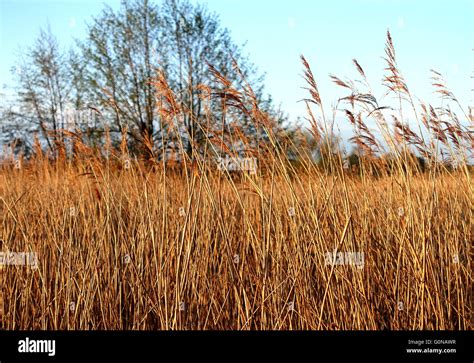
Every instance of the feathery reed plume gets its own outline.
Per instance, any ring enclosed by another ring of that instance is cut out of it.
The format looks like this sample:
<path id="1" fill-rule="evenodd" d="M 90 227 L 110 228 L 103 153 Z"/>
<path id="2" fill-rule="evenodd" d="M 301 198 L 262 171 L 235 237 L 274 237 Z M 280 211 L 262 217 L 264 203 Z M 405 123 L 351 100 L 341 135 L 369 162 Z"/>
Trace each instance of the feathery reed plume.
<path id="1" fill-rule="evenodd" d="M 250 117 L 251 113 L 247 108 L 244 103 L 241 92 L 233 88 L 229 88 L 221 91 L 216 91 L 212 93 L 212 97 L 219 99 L 223 102 L 223 106 L 236 108 L 246 115 Z"/>
<path id="2" fill-rule="evenodd" d="M 232 83 L 220 72 L 211 64 L 207 63 L 209 69 L 211 73 L 218 83 L 222 85 L 223 88 L 220 90 L 211 92 L 211 96 L 221 100 L 223 108 L 230 107 L 236 108 L 245 114 L 245 115 L 250 116 L 250 112 L 247 108 L 244 103 L 243 94 L 232 86 Z"/>
<path id="3" fill-rule="evenodd" d="M 451 142 L 453 144 L 454 148 L 460 151 L 462 142 L 465 137 L 465 133 L 463 132 L 463 128 L 455 112 L 454 113 L 449 106 L 445 108 L 439 108 L 438 110 L 441 116 L 445 116 L 447 120 L 442 120 L 441 123 L 445 125 L 444 131 L 448 138 Z"/>
<path id="4" fill-rule="evenodd" d="M 271 129 L 275 127 L 275 123 L 269 115 L 268 113 L 260 109 L 259 104 L 258 98 L 249 82 L 244 74 L 240 68 L 235 58 L 231 56 L 232 62 L 233 70 L 238 74 L 243 83 L 243 90 L 246 98 L 250 100 L 251 106 L 251 110 L 252 118 L 254 122 L 261 125 L 265 128 L 268 134 Z"/>
<path id="5" fill-rule="evenodd" d="M 354 114 L 350 111 L 346 109 L 347 110 L 344 110 L 351 124 L 355 128 L 357 128 L 357 125 L 356 120 Z"/>
<path id="6" fill-rule="evenodd" d="M 173 120 L 177 116 L 182 113 L 182 109 L 179 102 L 178 102 L 174 93 L 169 84 L 166 76 L 164 70 L 157 68 L 155 77 L 151 81 L 151 83 L 155 88 L 157 96 L 156 99 L 156 105 L 158 109 L 160 114 L 169 122 Z"/>
<path id="7" fill-rule="evenodd" d="M 234 57 L 231 57 L 233 70 L 237 73 L 244 84 L 243 87 L 244 92 L 247 98 L 249 98 L 252 102 L 252 106 L 254 109 L 258 109 L 258 102 L 257 97 L 252 88 L 248 82 L 247 79 L 243 73 L 236 60 Z"/>
<path id="8" fill-rule="evenodd" d="M 447 144 L 448 139 L 447 138 L 438 115 L 435 110 L 431 105 L 429 105 L 430 109 L 429 116 L 429 124 L 430 128 L 434 135 L 435 139 L 440 140 L 443 144 Z"/>
<path id="9" fill-rule="evenodd" d="M 368 156 L 374 156 L 377 151 L 381 151 L 381 147 L 377 141 L 375 135 L 371 132 L 362 119 L 362 114 L 358 113 L 357 117 L 350 111 L 346 109 L 345 111 L 350 123 L 354 126 L 355 135 L 348 140 L 353 142 L 360 148 L 365 151 Z"/>
<path id="10" fill-rule="evenodd" d="M 352 59 L 353 63 L 358 71 L 365 80 L 366 80 L 366 76 L 364 71 L 362 67 L 360 65 L 356 59 Z"/>
<path id="11" fill-rule="evenodd" d="M 430 123 L 430 118 L 429 111 L 425 104 L 421 103 L 420 105 L 422 110 L 421 115 L 421 119 L 423 124 L 427 130 L 430 130 L 430 126 L 429 121 Z"/>
<path id="12" fill-rule="evenodd" d="M 219 83 L 225 88 L 223 89 L 227 89 L 231 88 L 232 84 L 228 79 L 211 64 L 207 62 L 206 63 L 211 73 L 218 82 Z"/>
<path id="13" fill-rule="evenodd" d="M 333 82 L 340 86 L 345 88 L 352 89 L 352 87 L 350 85 L 343 81 L 339 78 L 334 75 L 330 74 L 330 78 L 331 78 Z"/>
<path id="14" fill-rule="evenodd" d="M 470 106 L 467 113 L 465 111 L 463 107 L 455 96 L 453 92 L 447 87 L 447 84 L 442 74 L 432 69 L 431 68 L 432 75 L 431 80 L 432 78 L 432 85 L 435 89 L 435 93 L 440 94 L 441 98 L 446 100 L 455 102 L 466 118 L 472 122 L 473 116 Z"/>
<path id="15" fill-rule="evenodd" d="M 431 68 L 432 78 L 431 76 L 432 82 L 432 86 L 436 89 L 435 92 L 441 95 L 442 98 L 445 99 L 451 100 L 457 102 L 457 100 L 452 92 L 447 88 L 445 79 L 444 78 L 441 73 L 438 72 L 432 69 Z"/>
<path id="16" fill-rule="evenodd" d="M 370 106 L 371 111 L 372 110 L 380 110 L 388 107 L 379 107 L 377 100 L 372 94 L 368 93 L 352 93 L 351 95 L 344 97 L 343 97 L 338 100 L 343 101 L 347 101 L 354 107 L 356 102 Z"/>
<path id="17" fill-rule="evenodd" d="M 421 140 L 417 134 L 411 130 L 409 126 L 401 123 L 396 116 L 392 115 L 394 122 L 395 130 L 399 137 L 397 139 L 401 138 L 408 143 L 410 143 L 414 144 L 420 142 L 421 142 Z"/>
<path id="18" fill-rule="evenodd" d="M 389 75 L 383 77 L 383 85 L 388 88 L 386 95 L 393 91 L 403 99 L 407 98 L 404 96 L 409 96 L 409 91 L 404 79 L 399 70 L 396 61 L 395 50 L 390 32 L 391 31 L 387 30 L 387 39 L 386 43 L 385 50 L 386 57 L 382 58 L 387 62 L 387 68 L 385 68 L 389 73 Z"/>
<path id="19" fill-rule="evenodd" d="M 314 75 L 308 62 L 304 56 L 300 54 L 300 58 L 303 64 L 304 72 L 303 77 L 309 87 L 302 87 L 310 92 L 311 98 L 306 98 L 301 101 L 305 102 L 310 117 L 313 135 L 317 137 L 317 142 L 321 138 L 316 136 L 321 134 L 318 130 L 318 126 L 324 136 L 327 148 L 331 148 L 331 140 L 333 128 L 333 125 L 327 125 L 324 109 L 317 84 Z M 310 104 L 314 104 L 318 105 L 321 111 L 322 119 L 322 124 L 318 124 L 315 118 L 310 109 Z"/>
<path id="20" fill-rule="evenodd" d="M 421 138 L 413 131 L 411 129 L 408 124 L 402 124 L 394 114 L 392 116 L 394 123 L 394 129 L 395 139 L 400 145 L 403 141 L 410 145 L 414 145 L 415 147 L 420 153 L 422 155 L 429 158 L 431 155 L 425 146 L 425 144 Z"/>
<path id="21" fill-rule="evenodd" d="M 304 79 L 309 86 L 310 87 L 304 87 L 304 89 L 308 90 L 310 93 L 312 97 L 311 99 L 305 99 L 305 101 L 316 104 L 320 106 L 322 105 L 320 96 L 316 81 L 309 64 L 303 55 L 300 56 L 302 62 L 304 66 Z"/>

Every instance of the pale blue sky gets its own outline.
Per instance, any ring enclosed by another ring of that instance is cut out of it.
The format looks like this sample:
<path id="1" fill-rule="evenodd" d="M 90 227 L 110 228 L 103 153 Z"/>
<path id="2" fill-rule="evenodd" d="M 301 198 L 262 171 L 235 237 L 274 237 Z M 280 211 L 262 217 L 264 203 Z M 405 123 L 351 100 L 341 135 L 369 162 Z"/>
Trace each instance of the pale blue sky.
<path id="1" fill-rule="evenodd" d="M 192 0 L 208 4 L 209 9 L 219 14 L 222 24 L 230 30 L 233 38 L 239 44 L 247 42 L 245 50 L 261 72 L 266 72 L 266 89 L 293 119 L 304 114 L 304 104 L 296 102 L 305 96 L 299 55 L 304 54 L 310 63 L 316 76 L 323 99 L 329 105 L 344 94 L 344 90 L 330 82 L 327 74 L 334 73 L 340 77 L 357 75 L 351 63 L 352 58 L 356 58 L 365 70 L 376 94 L 380 95 L 385 91 L 380 85 L 385 65 L 383 60 L 386 29 L 390 28 L 397 52 L 398 63 L 412 92 L 424 101 L 433 101 L 429 70 L 433 68 L 443 73 L 450 87 L 466 107 L 473 98 L 471 90 L 474 86 L 471 77 L 474 66 L 474 0 L 447 0 L 443 1 L 427 0 L 346 0 L 330 1 L 296 0 Z M 54 33 L 65 48 L 71 45 L 74 37 L 80 38 L 84 35 L 85 23 L 101 11 L 104 2 L 118 8 L 119 1 L 71 0 L 0 0 L 0 85 L 11 84 L 10 68 L 15 65 L 17 49 L 31 45 L 39 30 L 49 22 Z"/>

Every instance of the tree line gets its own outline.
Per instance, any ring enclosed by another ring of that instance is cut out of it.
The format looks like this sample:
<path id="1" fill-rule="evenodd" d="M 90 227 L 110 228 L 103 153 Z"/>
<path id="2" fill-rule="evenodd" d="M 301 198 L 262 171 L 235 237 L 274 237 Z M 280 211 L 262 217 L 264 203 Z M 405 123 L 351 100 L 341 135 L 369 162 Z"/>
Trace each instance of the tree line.
<path id="1" fill-rule="evenodd" d="M 130 151 L 139 154 L 150 154 L 151 150 L 172 150 L 177 148 L 177 138 L 184 140 L 186 153 L 191 156 L 210 135 L 205 135 L 205 130 L 216 129 L 226 133 L 232 109 L 227 109 L 223 118 L 225 103 L 215 98 L 212 104 L 212 118 L 207 117 L 208 108 L 202 95 L 204 86 L 214 89 L 217 85 L 213 71 L 219 74 L 243 92 L 246 82 L 251 84 L 260 107 L 271 116 L 277 127 L 286 119 L 274 106 L 270 96 L 264 94 L 264 78 L 244 53 L 244 47 L 235 43 L 217 15 L 209 11 L 206 6 L 193 4 L 186 0 L 165 0 L 157 3 L 146 0 L 123 0 L 117 11 L 107 6 L 88 24 L 85 38 L 75 40 L 75 45 L 67 51 L 63 49 L 49 27 L 42 29 L 33 45 L 20 56 L 14 72 L 16 79 L 15 97 L 11 103 L 1 105 L 2 143 L 14 143 L 17 149 L 27 154 L 32 148 L 32 133 L 38 133 L 43 145 L 53 156 L 64 142 L 62 129 L 80 130 L 87 142 L 93 145 L 99 143 L 106 129 L 113 135 L 128 135 Z M 168 87 L 182 112 L 179 123 L 166 120 L 160 112 L 160 87 Z M 257 129 L 244 113 L 231 118 L 247 136 L 265 138 L 265 132 Z M 119 142 L 118 136 L 112 141 Z"/>

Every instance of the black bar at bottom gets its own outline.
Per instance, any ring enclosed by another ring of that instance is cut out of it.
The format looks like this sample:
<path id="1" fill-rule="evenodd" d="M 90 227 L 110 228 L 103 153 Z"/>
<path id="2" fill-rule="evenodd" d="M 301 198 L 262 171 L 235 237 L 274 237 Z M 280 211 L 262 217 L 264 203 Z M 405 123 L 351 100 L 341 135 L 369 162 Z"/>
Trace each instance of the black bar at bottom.
<path id="1" fill-rule="evenodd" d="M 15 360 L 51 361 L 86 360 L 127 360 L 134 361 L 151 359 L 166 360 L 194 360 L 198 359 L 211 360 L 295 360 L 308 359 L 314 361 L 353 360 L 432 361 L 446 362 L 453 361 L 473 361 L 473 331 L 370 331 L 366 332 L 356 331 L 270 331 L 266 332 L 248 331 L 159 331 L 155 332 L 119 331 L 0 331 L 0 359 L 2 363 Z M 53 343 L 47 340 L 54 340 L 54 356 L 51 348 Z M 44 352 L 30 352 L 42 348 Z"/>

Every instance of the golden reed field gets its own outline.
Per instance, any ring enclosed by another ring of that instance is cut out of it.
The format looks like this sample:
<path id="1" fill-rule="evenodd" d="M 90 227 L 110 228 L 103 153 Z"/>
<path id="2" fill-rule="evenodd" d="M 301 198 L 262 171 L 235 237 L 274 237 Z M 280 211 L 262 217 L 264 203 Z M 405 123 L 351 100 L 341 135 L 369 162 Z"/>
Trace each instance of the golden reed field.
<path id="1" fill-rule="evenodd" d="M 466 156 L 472 148 L 472 133 L 455 118 L 448 119 L 434 109 L 412 105 L 425 135 L 404 123 L 396 112 L 374 106 L 370 93 L 349 95 L 344 115 L 354 128 L 353 142 L 361 153 L 355 164 L 348 167 L 342 154 L 332 150 L 330 109 L 324 109 L 310 65 L 302 58 L 309 96 L 306 102 L 312 138 L 327 151 L 319 164 L 314 162 L 303 146 L 296 148 L 297 162 L 286 153 L 294 144 L 272 128 L 272 120 L 253 103 L 250 85 L 243 92 L 235 89 L 210 65 L 224 92 L 217 93 L 227 106 L 247 113 L 254 124 L 268 135 L 267 143 L 255 143 L 236 130 L 230 136 L 248 146 L 245 157 L 256 158 L 256 170 L 229 170 L 216 164 L 215 159 L 224 152 L 236 159 L 223 133 L 219 140 L 209 138 L 203 153 L 181 153 L 174 162 L 156 158 L 152 140 L 143 141 L 153 157 L 135 157 L 128 152 L 125 132 L 120 147 L 112 147 L 106 133 L 103 147 L 83 144 L 80 133 L 64 132 L 58 144 L 58 154 L 54 159 L 37 147 L 32 158 L 19 159 L 6 153 L 0 171 L 0 216 L 2 251 L 36 252 L 38 266 L 2 266 L 1 323 L 3 329 L 237 329 L 379 330 L 384 329 L 472 330 L 472 285 L 473 199 L 472 170 Z M 159 72 L 155 79 L 157 107 L 164 118 L 177 121 L 184 112 L 167 85 L 165 75 Z M 413 100 L 397 69 L 390 34 L 387 39 L 388 83 L 398 97 Z M 441 147 L 456 162 L 456 167 L 438 159 Z M 351 85 L 333 75 L 333 80 L 343 88 L 351 89 Z M 414 152 L 428 160 L 423 168 L 416 161 Z M 65 143 L 74 144 L 74 155 L 65 153 Z M 441 96 L 453 95 L 438 84 Z M 211 97 L 211 91 L 203 86 L 202 97 Z M 366 126 L 375 120 L 377 132 Z M 354 61 L 362 77 L 365 71 Z"/>

